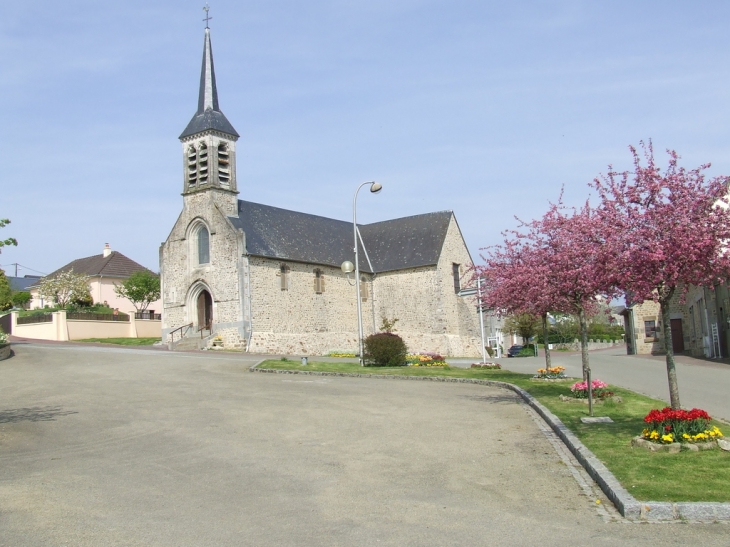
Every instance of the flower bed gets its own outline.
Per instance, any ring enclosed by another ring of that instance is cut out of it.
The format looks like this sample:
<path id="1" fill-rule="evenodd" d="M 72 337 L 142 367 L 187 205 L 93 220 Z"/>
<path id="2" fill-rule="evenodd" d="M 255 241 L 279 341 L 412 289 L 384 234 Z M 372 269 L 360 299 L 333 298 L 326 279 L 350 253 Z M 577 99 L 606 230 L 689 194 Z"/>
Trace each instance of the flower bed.
<path id="1" fill-rule="evenodd" d="M 355 352 L 341 351 L 332 351 L 327 354 L 328 357 L 343 358 L 354 358 L 357 356 Z"/>
<path id="2" fill-rule="evenodd" d="M 565 371 L 565 368 L 561 366 L 557 366 L 555 367 L 541 368 L 537 370 L 537 374 L 532 378 L 541 379 L 562 379 L 566 378 L 564 371 Z"/>
<path id="3" fill-rule="evenodd" d="M 614 396 L 613 392 L 608 390 L 608 384 L 598 379 L 591 381 L 593 398 L 604 398 Z M 577 382 L 570 388 L 574 398 L 584 399 L 588 397 L 588 392 L 587 381 Z"/>
<path id="4" fill-rule="evenodd" d="M 477 368 L 490 370 L 494 370 L 501 369 L 501 365 L 497 363 L 491 362 L 481 362 L 479 363 L 473 363 L 471 364 L 471 368 Z"/>
<path id="5" fill-rule="evenodd" d="M 717 426 L 710 427 L 711 418 L 706 411 L 696 408 L 689 411 L 683 410 L 675 410 L 667 407 L 661 410 L 652 410 L 643 420 L 649 426 L 642 431 L 643 438 L 652 442 L 661 444 L 678 443 L 704 443 L 714 441 L 724 436 Z"/>
<path id="6" fill-rule="evenodd" d="M 406 359 L 408 366 L 419 367 L 448 367 L 446 360 L 440 355 L 436 353 L 426 353 L 422 354 L 411 354 L 407 355 Z"/>

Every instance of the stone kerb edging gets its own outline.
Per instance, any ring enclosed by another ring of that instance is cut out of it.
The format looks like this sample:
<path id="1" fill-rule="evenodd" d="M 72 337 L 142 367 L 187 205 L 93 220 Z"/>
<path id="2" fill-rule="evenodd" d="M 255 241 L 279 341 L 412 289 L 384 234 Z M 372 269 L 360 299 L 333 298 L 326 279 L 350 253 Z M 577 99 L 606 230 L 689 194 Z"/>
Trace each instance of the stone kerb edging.
<path id="1" fill-rule="evenodd" d="M 381 379 L 419 380 L 455 383 L 466 383 L 504 388 L 515 392 L 545 420 L 616 507 L 623 517 L 631 520 L 658 521 L 680 520 L 705 521 L 730 520 L 730 503 L 708 502 L 640 502 L 631 495 L 605 466 L 565 425 L 562 421 L 522 388 L 505 382 L 464 378 L 387 375 L 268 369 L 259 369 L 260 362 L 249 368 L 250 372 L 285 374 L 297 374 L 321 376 L 351 377 Z"/>
<path id="2" fill-rule="evenodd" d="M 6 344 L 4 345 L 0 345 L 0 360 L 8 359 L 11 355 L 11 348 L 10 344 Z"/>

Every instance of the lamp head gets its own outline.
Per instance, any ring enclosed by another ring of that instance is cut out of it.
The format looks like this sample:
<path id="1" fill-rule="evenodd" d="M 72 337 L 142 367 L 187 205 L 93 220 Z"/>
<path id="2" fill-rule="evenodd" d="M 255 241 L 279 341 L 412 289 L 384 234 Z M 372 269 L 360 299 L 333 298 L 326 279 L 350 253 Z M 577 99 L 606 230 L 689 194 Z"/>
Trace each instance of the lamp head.
<path id="1" fill-rule="evenodd" d="M 348 261 L 344 261 L 341 265 L 341 269 L 343 273 L 348 274 L 352 273 L 354 270 L 354 266 L 352 262 Z"/>
<path id="2" fill-rule="evenodd" d="M 371 184 L 370 191 L 372 193 L 377 193 L 381 191 L 382 190 L 382 186 L 381 184 L 376 182 L 372 182 Z"/>

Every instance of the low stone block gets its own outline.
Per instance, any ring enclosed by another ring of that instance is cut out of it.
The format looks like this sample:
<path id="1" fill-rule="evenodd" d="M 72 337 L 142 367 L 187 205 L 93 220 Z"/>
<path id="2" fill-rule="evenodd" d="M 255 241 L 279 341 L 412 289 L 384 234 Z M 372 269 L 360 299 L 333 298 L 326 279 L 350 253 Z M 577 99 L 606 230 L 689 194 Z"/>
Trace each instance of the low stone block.
<path id="1" fill-rule="evenodd" d="M 682 448 L 686 450 L 691 451 L 697 452 L 701 449 L 695 444 L 689 443 L 682 443 Z"/>
<path id="2" fill-rule="evenodd" d="M 672 503 L 664 502 L 647 502 L 642 504 L 641 514 L 641 518 L 645 520 L 660 521 L 673 520 L 676 518 L 674 508 Z"/>
<path id="3" fill-rule="evenodd" d="M 726 439 L 717 439 L 717 444 L 722 450 L 726 451 L 730 451 L 730 441 Z"/>
<path id="4" fill-rule="evenodd" d="M 686 502 L 684 503 L 677 503 L 676 506 L 678 517 L 686 520 L 707 521 L 713 521 L 717 519 L 717 510 L 721 503 L 705 502 Z"/>
<path id="5" fill-rule="evenodd" d="M 696 443 L 698 447 L 699 450 L 710 450 L 715 449 L 718 445 L 717 441 L 713 440 L 708 442 L 702 443 Z"/>
<path id="6" fill-rule="evenodd" d="M 590 424 L 601 423 L 613 423 L 613 420 L 609 417 L 605 416 L 603 417 L 582 417 L 581 420 L 582 423 Z"/>

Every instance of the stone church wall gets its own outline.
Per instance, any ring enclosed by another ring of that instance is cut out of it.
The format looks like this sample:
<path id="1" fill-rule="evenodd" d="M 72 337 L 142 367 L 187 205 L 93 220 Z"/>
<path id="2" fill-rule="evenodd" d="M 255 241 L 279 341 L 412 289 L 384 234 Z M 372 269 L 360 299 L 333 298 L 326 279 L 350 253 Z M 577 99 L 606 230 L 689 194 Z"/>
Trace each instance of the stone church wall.
<path id="1" fill-rule="evenodd" d="M 216 206 L 230 208 L 226 201 L 236 200 L 233 194 L 209 191 L 185 195 L 184 208 L 165 244 L 161 247 L 160 256 L 162 287 L 164 306 L 162 335 L 164 340 L 171 330 L 191 322 L 197 324 L 197 307 L 190 288 L 204 286 L 210 292 L 213 299 L 213 311 L 214 331 L 224 337 L 227 346 L 241 347 L 243 340 L 241 301 L 239 294 L 240 278 L 236 258 L 242 254 L 242 237 L 234 229 Z M 197 264 L 197 243 L 190 233 L 190 226 L 197 219 L 203 219 L 210 232 L 210 263 L 202 265 Z"/>
<path id="2" fill-rule="evenodd" d="M 283 261 L 260 257 L 250 257 L 253 324 L 250 352 L 300 354 L 324 354 L 336 350 L 354 351 L 357 347 L 357 318 L 355 294 L 355 287 L 350 285 L 340 269 L 328 266 Z M 320 293 L 315 292 L 315 269 L 320 269 L 324 282 L 324 291 Z M 282 290 L 281 265 L 289 266 L 287 289 Z M 363 312 L 364 322 L 367 316 Z"/>
<path id="3" fill-rule="evenodd" d="M 335 350 L 355 351 L 357 347 L 357 317 L 355 291 L 339 268 L 282 261 L 258 257 L 250 257 L 253 321 L 253 331 L 250 352 L 322 355 Z M 436 352 L 451 356 L 478 356 L 481 352 L 477 312 L 473 298 L 458 297 L 455 293 L 452 269 L 452 263 L 461 264 L 465 270 L 472 263 L 453 218 L 446 237 L 439 265 L 377 274 L 369 285 L 367 301 L 361 302 L 365 337 L 380 329 L 382 318 L 398 319 L 395 329 L 413 352 Z M 320 295 L 314 291 L 314 271 L 318 267 L 325 278 L 325 291 Z M 281 264 L 290 267 L 287 290 L 281 288 Z"/>

